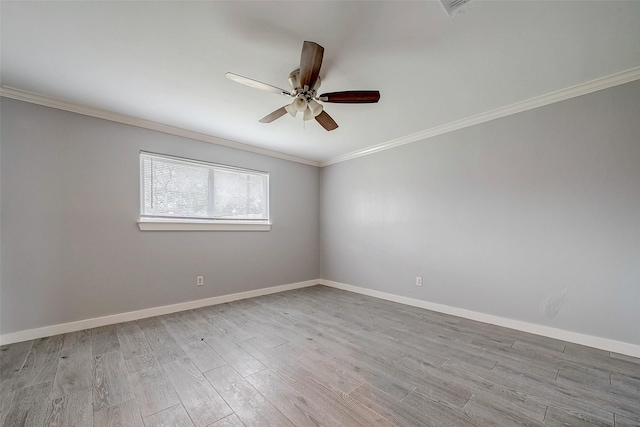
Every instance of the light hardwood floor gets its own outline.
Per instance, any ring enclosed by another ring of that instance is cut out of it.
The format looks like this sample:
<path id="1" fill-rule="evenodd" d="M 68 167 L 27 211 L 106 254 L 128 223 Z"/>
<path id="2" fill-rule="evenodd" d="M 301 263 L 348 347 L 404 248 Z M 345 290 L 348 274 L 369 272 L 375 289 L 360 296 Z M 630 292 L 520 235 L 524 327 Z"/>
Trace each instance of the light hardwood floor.
<path id="1" fill-rule="evenodd" d="M 274 426 L 500 426 L 520 425 L 583 426 L 640 426 L 640 360 L 624 356 L 320 286 L 303 289 L 189 311 L 9 345 L 1 348 L 0 421 L 5 426 Z"/>

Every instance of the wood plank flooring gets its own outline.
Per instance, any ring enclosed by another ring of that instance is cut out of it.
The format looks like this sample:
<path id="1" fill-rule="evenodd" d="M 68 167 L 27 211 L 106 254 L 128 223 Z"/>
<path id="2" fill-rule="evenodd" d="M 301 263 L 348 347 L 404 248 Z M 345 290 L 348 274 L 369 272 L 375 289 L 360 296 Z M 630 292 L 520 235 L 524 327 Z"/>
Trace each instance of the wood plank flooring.
<path id="1" fill-rule="evenodd" d="M 0 353 L 0 426 L 173 426 L 182 427 L 205 426 L 516 426 L 640 426 L 640 359 L 589 348 L 321 286 L 314 287 L 4 346 Z"/>

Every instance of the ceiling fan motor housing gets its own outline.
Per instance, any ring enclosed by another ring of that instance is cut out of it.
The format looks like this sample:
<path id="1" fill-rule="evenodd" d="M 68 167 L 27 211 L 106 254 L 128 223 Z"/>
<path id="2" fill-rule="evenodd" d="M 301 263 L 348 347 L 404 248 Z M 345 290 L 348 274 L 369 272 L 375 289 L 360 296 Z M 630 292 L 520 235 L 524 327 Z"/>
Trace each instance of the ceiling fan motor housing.
<path id="1" fill-rule="evenodd" d="M 319 76 L 317 78 L 313 88 L 305 90 L 300 85 L 299 81 L 300 69 L 296 69 L 289 74 L 288 81 L 294 95 L 298 95 L 303 94 L 307 99 L 308 102 L 312 99 L 317 99 L 316 94 L 321 84 L 321 80 Z"/>

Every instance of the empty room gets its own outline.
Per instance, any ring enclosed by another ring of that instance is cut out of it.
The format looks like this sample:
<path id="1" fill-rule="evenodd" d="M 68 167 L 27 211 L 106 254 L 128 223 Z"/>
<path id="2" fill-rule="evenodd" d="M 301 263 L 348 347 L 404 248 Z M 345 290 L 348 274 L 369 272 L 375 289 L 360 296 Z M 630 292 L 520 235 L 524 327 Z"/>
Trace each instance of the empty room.
<path id="1" fill-rule="evenodd" d="M 283 426 L 640 426 L 640 1 L 427 0 L 405 1 L 2 1 L 0 11 L 0 426 L 174 426 L 178 427 Z"/>

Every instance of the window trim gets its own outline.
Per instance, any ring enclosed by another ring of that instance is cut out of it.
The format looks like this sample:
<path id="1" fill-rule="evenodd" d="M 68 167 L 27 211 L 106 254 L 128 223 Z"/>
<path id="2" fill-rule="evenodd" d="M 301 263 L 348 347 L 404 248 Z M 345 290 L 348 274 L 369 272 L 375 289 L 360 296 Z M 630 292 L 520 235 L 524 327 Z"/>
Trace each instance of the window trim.
<path id="1" fill-rule="evenodd" d="M 263 220 L 239 219 L 208 219 L 144 216 L 142 214 L 144 203 L 144 183 L 142 165 L 140 168 L 140 214 L 138 222 L 138 226 L 141 231 L 271 231 L 271 226 L 269 197 L 270 199 L 269 178 L 269 173 L 267 172 L 231 166 L 198 160 L 150 152 L 140 150 L 139 154 L 140 166 L 142 163 L 142 155 L 147 155 L 164 158 L 177 161 L 199 164 L 224 170 L 249 173 L 266 176 L 267 193 L 266 206 L 267 219 Z"/>
<path id="2" fill-rule="evenodd" d="M 245 222 L 233 223 L 218 221 L 204 221 L 182 220 L 153 220 L 141 218 L 138 222 L 139 229 L 142 231 L 270 231 L 272 223 L 251 223 Z"/>

